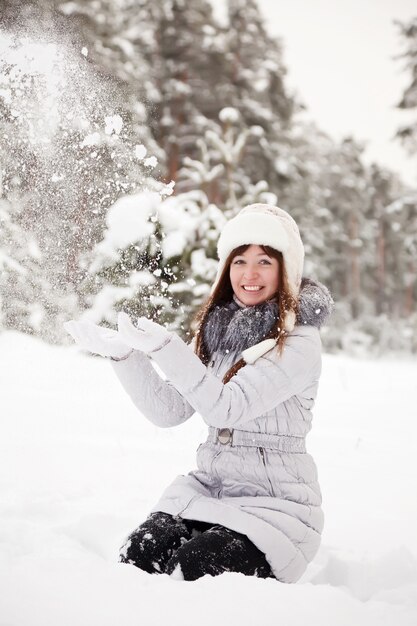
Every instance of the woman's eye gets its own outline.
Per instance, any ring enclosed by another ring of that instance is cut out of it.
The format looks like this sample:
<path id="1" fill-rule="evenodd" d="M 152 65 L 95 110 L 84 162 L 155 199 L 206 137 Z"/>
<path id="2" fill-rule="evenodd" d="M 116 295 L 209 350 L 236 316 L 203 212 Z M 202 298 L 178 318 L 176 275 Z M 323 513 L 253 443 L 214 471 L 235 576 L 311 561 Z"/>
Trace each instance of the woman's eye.
<path id="1" fill-rule="evenodd" d="M 261 262 L 262 263 L 269 265 L 271 265 L 271 262 L 270 261 L 266 259 L 262 259 Z"/>
<path id="2" fill-rule="evenodd" d="M 237 259 L 239 260 L 235 260 L 234 263 L 235 264 L 239 264 L 244 262 L 243 260 Z"/>

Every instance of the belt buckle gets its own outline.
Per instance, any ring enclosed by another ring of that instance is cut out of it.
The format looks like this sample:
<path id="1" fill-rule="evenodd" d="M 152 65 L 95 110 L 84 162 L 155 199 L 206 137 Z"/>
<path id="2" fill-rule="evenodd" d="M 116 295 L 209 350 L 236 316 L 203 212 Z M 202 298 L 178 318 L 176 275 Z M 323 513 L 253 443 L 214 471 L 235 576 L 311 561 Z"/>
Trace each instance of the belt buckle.
<path id="1" fill-rule="evenodd" d="M 225 445 L 232 442 L 232 430 L 228 428 L 221 428 L 223 429 L 218 429 L 217 434 L 217 440 L 221 443 L 219 444 Z"/>

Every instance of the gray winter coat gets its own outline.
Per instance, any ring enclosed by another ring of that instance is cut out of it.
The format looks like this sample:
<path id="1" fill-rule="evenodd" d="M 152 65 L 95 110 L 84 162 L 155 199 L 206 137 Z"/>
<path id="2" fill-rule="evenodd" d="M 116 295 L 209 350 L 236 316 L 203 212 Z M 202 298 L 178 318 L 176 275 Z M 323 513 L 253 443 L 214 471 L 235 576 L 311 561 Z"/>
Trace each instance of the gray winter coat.
<path id="1" fill-rule="evenodd" d="M 208 439 L 197 450 L 197 469 L 176 478 L 152 509 L 187 518 L 222 525 L 246 535 L 265 555 L 278 581 L 293 583 L 299 579 L 319 548 L 324 519 L 321 507 L 322 499 L 315 462 L 305 447 L 305 438 L 311 427 L 313 406 L 316 397 L 321 369 L 321 344 L 318 327 L 331 310 L 333 300 L 323 285 L 310 283 L 302 293 L 299 323 L 288 336 L 282 356 L 270 343 L 263 342 L 246 355 L 249 362 L 225 385 L 221 379 L 233 363 L 223 358 L 214 358 L 206 368 L 190 347 L 174 334 L 168 343 L 152 354 L 152 358 L 167 377 L 164 381 L 153 367 L 149 358 L 136 350 L 126 361 L 114 362 L 113 366 L 123 386 L 139 410 L 153 423 L 163 428 L 181 424 L 197 412 L 209 427 Z M 315 324 L 315 313 L 320 321 Z"/>

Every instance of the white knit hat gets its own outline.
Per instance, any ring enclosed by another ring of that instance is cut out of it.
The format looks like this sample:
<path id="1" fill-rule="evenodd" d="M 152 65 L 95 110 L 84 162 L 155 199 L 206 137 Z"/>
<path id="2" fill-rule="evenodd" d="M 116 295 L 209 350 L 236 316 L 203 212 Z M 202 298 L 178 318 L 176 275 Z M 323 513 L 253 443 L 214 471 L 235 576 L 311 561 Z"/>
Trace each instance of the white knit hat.
<path id="1" fill-rule="evenodd" d="M 227 258 L 234 249 L 242 245 L 266 245 L 282 253 L 288 281 L 289 288 L 293 297 L 298 298 L 303 270 L 304 256 L 304 248 L 296 222 L 289 214 L 281 208 L 266 204 L 256 203 L 245 207 L 233 218 L 227 222 L 220 234 L 217 247 L 219 262 L 216 279 L 212 289 L 213 291 L 221 275 Z M 284 321 L 284 326 L 287 331 L 291 331 L 295 323 L 295 316 L 291 310 Z"/>

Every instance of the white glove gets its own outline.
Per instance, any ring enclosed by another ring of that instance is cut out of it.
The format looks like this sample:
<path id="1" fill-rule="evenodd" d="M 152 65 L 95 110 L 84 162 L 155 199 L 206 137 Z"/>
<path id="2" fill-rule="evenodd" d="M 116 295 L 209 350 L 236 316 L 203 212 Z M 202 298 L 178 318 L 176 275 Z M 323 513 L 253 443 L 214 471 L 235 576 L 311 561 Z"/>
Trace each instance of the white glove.
<path id="1" fill-rule="evenodd" d="M 139 317 L 137 321 L 137 326 L 134 326 L 129 317 L 126 313 L 121 312 L 118 316 L 118 329 L 120 339 L 129 346 L 146 354 L 148 354 L 161 348 L 171 340 L 172 333 L 168 331 L 162 326 L 144 317 Z"/>
<path id="2" fill-rule="evenodd" d="M 108 328 L 102 327 L 87 321 L 74 321 L 72 320 L 63 324 L 64 328 L 73 338 L 80 347 L 93 353 L 106 357 L 110 357 L 116 360 L 120 360 L 126 358 L 132 352 L 132 348 L 125 344 L 121 339 L 117 331 Z"/>

